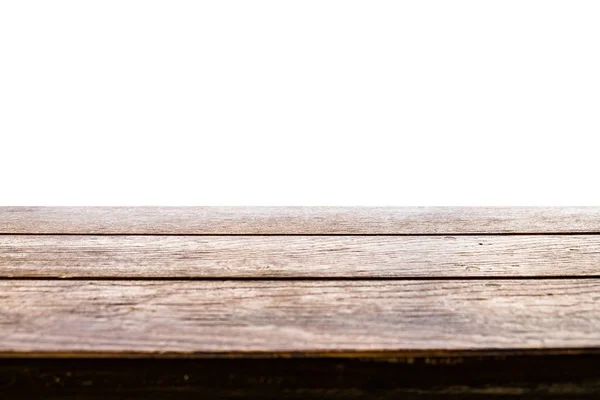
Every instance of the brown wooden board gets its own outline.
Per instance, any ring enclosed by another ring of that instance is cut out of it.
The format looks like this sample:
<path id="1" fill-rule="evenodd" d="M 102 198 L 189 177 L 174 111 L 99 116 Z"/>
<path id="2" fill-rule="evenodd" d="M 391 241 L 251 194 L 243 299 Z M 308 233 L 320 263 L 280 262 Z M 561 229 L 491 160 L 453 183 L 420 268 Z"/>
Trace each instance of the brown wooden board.
<path id="1" fill-rule="evenodd" d="M 0 207 L 0 398 L 88 399 L 141 398 L 374 399 L 600 398 L 600 207 L 522 208 L 174 207 Z"/>
<path id="2" fill-rule="evenodd" d="M 596 279 L 539 280 L 425 281 L 145 281 L 0 281 L 0 353 L 10 355 L 46 353 L 60 355 L 109 353 L 114 356 L 131 354 L 258 353 L 307 353 L 373 351 L 397 353 L 478 350 L 578 348 L 600 347 L 600 281 Z"/>
<path id="3" fill-rule="evenodd" d="M 460 236 L 175 236 L 148 236 L 0 235 L 0 277 L 157 278 L 296 278 L 314 278 L 489 277 L 600 276 L 600 235 Z"/>
<path id="4" fill-rule="evenodd" d="M 212 234 L 217 235 L 250 234 L 452 234 L 500 233 L 507 234 L 530 233 L 600 233 L 600 207 L 269 207 L 0 207 L 0 233 L 89 234 Z"/>

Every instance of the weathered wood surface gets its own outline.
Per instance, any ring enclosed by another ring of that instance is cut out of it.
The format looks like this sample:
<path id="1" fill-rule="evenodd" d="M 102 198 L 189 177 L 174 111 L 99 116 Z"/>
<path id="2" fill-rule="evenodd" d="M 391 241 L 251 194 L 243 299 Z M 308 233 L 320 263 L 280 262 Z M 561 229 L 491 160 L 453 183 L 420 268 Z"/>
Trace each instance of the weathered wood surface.
<path id="1" fill-rule="evenodd" d="M 522 208 L 172 207 L 0 207 L 0 398 L 250 398 L 461 399 L 488 398 L 600 398 L 600 207 Z"/>
<path id="2" fill-rule="evenodd" d="M 459 236 L 153 236 L 0 235 L 0 277 L 60 277 L 127 278 L 148 277 L 225 278 L 229 277 L 262 278 L 326 277 L 330 278 L 391 277 L 500 277 L 539 276 L 600 276 L 600 235 Z"/>
<path id="3" fill-rule="evenodd" d="M 0 207 L 0 233 L 89 234 L 217 234 L 225 235 L 238 234 L 432 234 L 521 233 L 600 233 L 600 207 L 527 208 L 523 207 L 446 207 L 384 207 L 380 208 L 354 207 Z"/>
<path id="4" fill-rule="evenodd" d="M 573 279 L 539 280 L 474 281 L 186 281 L 182 282 L 146 281 L 0 281 L 0 353 L 7 357 L 45 353 L 56 356 L 74 354 L 164 354 L 254 352 L 268 353 L 287 352 L 352 352 L 359 351 L 420 352 L 510 349 L 594 348 L 600 346 L 600 281 L 595 279 Z"/>

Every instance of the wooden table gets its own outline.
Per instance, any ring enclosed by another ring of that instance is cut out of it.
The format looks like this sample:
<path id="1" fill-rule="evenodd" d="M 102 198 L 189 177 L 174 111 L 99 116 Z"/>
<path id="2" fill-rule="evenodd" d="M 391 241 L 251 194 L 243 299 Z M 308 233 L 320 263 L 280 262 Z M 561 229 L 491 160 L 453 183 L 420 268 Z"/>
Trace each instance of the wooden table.
<path id="1" fill-rule="evenodd" d="M 460 399 L 483 398 L 588 398 L 600 396 L 600 208 L 304 208 L 298 207 L 102 208 L 0 207 L 0 398 L 253 398 Z"/>

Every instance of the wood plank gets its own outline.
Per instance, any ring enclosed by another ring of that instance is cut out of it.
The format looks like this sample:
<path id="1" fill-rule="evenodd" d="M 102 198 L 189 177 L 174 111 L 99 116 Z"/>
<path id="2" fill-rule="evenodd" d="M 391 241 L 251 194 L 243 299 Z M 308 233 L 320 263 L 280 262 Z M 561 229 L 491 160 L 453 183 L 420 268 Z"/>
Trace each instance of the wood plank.
<path id="1" fill-rule="evenodd" d="M 50 277 L 137 278 L 142 277 L 165 278 L 181 277 L 194 278 L 245 278 L 372 277 L 507 277 L 530 276 L 587 276 L 600 275 L 600 235 L 459 236 L 148 236 L 0 235 L 0 277 Z"/>
<path id="2" fill-rule="evenodd" d="M 600 207 L 527 208 L 523 207 L 383 207 L 379 208 L 359 207 L 0 207 L 0 233 L 9 234 L 41 233 L 46 234 L 225 234 L 431 234 L 522 233 L 600 233 Z"/>
<path id="3" fill-rule="evenodd" d="M 600 279 L 561 279 L 552 280 L 460 281 L 191 281 L 175 282 L 153 281 L 0 281 L 0 352 L 4 357 L 37 354 L 64 356 L 102 354 L 109 356 L 140 354 L 175 354 L 187 356 L 194 354 L 244 352 L 278 353 L 343 352 L 369 351 L 384 352 L 421 352 L 509 349 L 595 348 L 600 346 Z"/>

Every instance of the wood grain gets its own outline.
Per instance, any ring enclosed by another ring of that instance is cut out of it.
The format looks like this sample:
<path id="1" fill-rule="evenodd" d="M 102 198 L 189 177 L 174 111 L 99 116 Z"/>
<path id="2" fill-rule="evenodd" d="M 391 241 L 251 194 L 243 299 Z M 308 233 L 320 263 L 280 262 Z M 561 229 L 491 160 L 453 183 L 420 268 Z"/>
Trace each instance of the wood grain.
<path id="1" fill-rule="evenodd" d="M 6 398 L 263 398 L 354 398 L 359 399 L 432 398 L 600 398 L 600 207 L 530 208 L 354 207 L 0 207 L 0 393 Z"/>
<path id="2" fill-rule="evenodd" d="M 595 279 L 563 279 L 557 280 L 459 281 L 333 281 L 329 282 L 283 281 L 187 281 L 183 282 L 73 281 L 0 281 L 0 351 L 4 356 L 35 353 L 61 355 L 105 352 L 117 356 L 122 352 L 147 354 L 233 352 L 431 351 L 442 350 L 588 348 L 600 346 L 600 282 Z"/>
<path id="3" fill-rule="evenodd" d="M 11 234 L 41 233 L 46 234 L 202 234 L 228 235 L 235 234 L 439 234 L 515 233 L 600 233 L 600 207 L 565 207 L 561 208 L 491 207 L 411 207 L 407 208 L 389 207 L 374 208 L 370 207 L 0 207 L 0 233 Z"/>
<path id="4" fill-rule="evenodd" d="M 137 278 L 141 277 L 164 278 L 184 277 L 189 278 L 304 278 L 453 277 L 585 276 L 600 275 L 600 235 L 514 236 L 227 236 L 150 236 L 0 235 L 0 277 L 50 277 Z"/>

